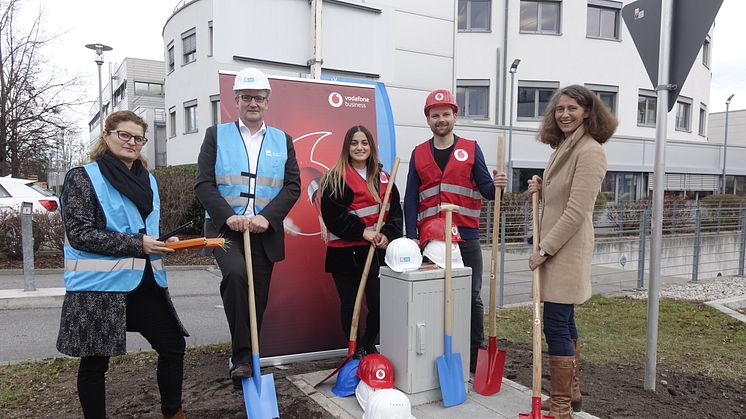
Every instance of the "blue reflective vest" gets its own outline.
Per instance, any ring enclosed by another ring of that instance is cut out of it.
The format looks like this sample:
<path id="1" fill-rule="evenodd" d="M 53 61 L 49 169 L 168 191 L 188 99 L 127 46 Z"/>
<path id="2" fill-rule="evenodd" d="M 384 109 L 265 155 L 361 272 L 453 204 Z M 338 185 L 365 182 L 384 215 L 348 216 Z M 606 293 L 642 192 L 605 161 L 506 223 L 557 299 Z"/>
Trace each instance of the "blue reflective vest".
<path id="1" fill-rule="evenodd" d="M 259 214 L 262 210 L 281 190 L 284 184 L 285 164 L 288 156 L 286 138 L 285 133 L 275 128 L 267 127 L 261 146 L 255 174 L 250 172 L 248 153 L 236 122 L 231 122 L 217 125 L 217 148 L 215 166 L 215 179 L 218 191 L 232 208 L 236 214 L 243 215 L 248 205 L 250 198 L 254 198 L 254 214 Z M 254 194 L 250 193 L 251 178 L 255 183 Z M 205 218 L 210 218 L 208 213 Z"/>
<path id="2" fill-rule="evenodd" d="M 142 279 L 147 259 L 127 256 L 108 256 L 76 249 L 65 239 L 64 254 L 65 260 L 64 283 L 67 291 L 129 292 L 135 289 Z M 108 180 L 104 178 L 97 163 L 93 162 L 84 166 L 106 218 L 106 231 L 137 235 L 144 227 L 147 235 L 158 237 L 159 232 L 160 202 L 156 181 L 150 174 L 150 183 L 153 194 L 153 209 L 144 222 L 135 204 L 112 186 Z M 156 283 L 163 288 L 167 287 L 166 275 L 161 256 L 148 254 Z"/>

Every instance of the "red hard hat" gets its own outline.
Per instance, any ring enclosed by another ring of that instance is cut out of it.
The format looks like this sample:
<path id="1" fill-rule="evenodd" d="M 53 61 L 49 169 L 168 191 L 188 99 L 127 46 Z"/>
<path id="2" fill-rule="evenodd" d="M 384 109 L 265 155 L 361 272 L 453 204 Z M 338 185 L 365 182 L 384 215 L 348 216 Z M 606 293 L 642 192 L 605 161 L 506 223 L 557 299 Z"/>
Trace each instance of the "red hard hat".
<path id="1" fill-rule="evenodd" d="M 429 116 L 429 111 L 431 107 L 438 106 L 447 105 L 452 107 L 454 113 L 458 113 L 458 105 L 456 99 L 450 91 L 446 89 L 438 89 L 431 92 L 428 96 L 425 103 L 424 109 L 425 117 Z"/>
<path id="2" fill-rule="evenodd" d="M 361 360 L 357 370 L 357 376 L 364 382 L 371 387 L 379 389 L 390 388 L 394 388 L 394 371 L 393 366 L 389 360 L 384 356 L 380 354 L 368 354 Z"/>
<path id="3" fill-rule="evenodd" d="M 432 218 L 423 223 L 419 231 L 419 243 L 421 248 L 424 248 L 428 241 L 433 240 L 442 241 L 446 241 L 445 230 L 446 227 L 445 218 Z M 453 243 L 461 242 L 465 241 L 460 236 L 457 225 L 452 225 L 451 230 Z"/>

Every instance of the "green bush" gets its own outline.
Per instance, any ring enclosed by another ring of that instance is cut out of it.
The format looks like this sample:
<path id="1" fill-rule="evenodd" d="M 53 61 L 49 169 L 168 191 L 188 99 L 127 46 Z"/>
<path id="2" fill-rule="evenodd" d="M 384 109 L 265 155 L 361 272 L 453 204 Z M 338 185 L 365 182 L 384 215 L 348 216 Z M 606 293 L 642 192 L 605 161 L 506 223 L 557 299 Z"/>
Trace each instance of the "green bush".
<path id="1" fill-rule="evenodd" d="M 189 221 L 194 223 L 193 229 L 184 233 L 201 235 L 204 222 L 204 209 L 197 198 L 193 188 L 197 171 L 197 164 L 189 164 L 156 169 L 153 173 L 158 183 L 161 205 L 161 232 L 169 231 Z"/>

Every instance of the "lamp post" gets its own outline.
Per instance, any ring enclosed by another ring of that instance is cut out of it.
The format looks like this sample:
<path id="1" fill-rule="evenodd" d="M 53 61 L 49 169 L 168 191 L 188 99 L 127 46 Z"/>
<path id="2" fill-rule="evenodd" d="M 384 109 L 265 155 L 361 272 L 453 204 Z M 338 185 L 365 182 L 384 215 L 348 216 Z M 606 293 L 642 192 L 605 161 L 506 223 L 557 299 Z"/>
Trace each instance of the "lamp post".
<path id="1" fill-rule="evenodd" d="M 727 148 L 728 133 L 729 115 L 729 105 L 734 94 L 731 94 L 727 99 L 725 103 L 726 104 L 725 123 L 724 141 L 723 152 L 723 160 L 722 177 L 721 194 L 725 194 L 726 182 L 726 170 Z"/>
<path id="2" fill-rule="evenodd" d="M 508 145 L 508 168 L 507 172 L 508 178 L 508 192 L 512 192 L 513 176 L 512 147 L 513 114 L 514 104 L 514 84 L 515 74 L 520 63 L 521 59 L 515 59 L 512 63 L 509 70 L 511 81 L 509 122 Z"/>
<path id="3" fill-rule="evenodd" d="M 98 43 L 93 44 L 86 44 L 85 47 L 94 51 L 95 53 L 95 61 L 98 67 L 98 83 L 99 105 L 99 124 L 102 132 L 103 130 L 103 119 L 104 117 L 103 112 L 102 89 L 101 67 L 104 62 L 103 55 L 104 51 L 111 51 L 113 47 Z"/>

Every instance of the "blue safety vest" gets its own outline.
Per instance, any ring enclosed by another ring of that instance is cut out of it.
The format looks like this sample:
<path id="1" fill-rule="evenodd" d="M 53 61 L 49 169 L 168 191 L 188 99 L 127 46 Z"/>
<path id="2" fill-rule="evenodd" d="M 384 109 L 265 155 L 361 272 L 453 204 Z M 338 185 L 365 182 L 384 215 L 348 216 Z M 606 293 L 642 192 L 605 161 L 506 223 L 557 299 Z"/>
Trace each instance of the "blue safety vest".
<path id="1" fill-rule="evenodd" d="M 285 164 L 287 160 L 287 146 L 285 133 L 275 128 L 267 127 L 262 142 L 256 169 L 256 173 L 250 173 L 248 153 L 236 122 L 231 122 L 217 125 L 217 151 L 215 165 L 215 179 L 218 191 L 232 208 L 236 214 L 243 215 L 248 205 L 250 198 L 254 198 L 254 214 L 259 214 L 281 190 L 284 184 Z M 254 194 L 250 193 L 250 186 L 252 177 L 255 183 Z M 208 213 L 205 218 L 210 218 Z"/>
<path id="2" fill-rule="evenodd" d="M 73 248 L 66 239 L 64 247 L 65 266 L 64 279 L 66 291 L 130 292 L 141 282 L 146 264 L 146 259 L 139 257 L 102 255 Z M 106 231 L 137 235 L 144 227 L 147 235 L 157 237 L 159 233 L 160 201 L 155 178 L 150 174 L 150 183 L 153 194 L 153 209 L 144 223 L 136 205 L 112 186 L 108 180 L 103 176 L 97 163 L 93 162 L 84 166 L 106 218 Z M 156 283 L 164 289 L 168 286 L 161 256 L 148 254 Z"/>

